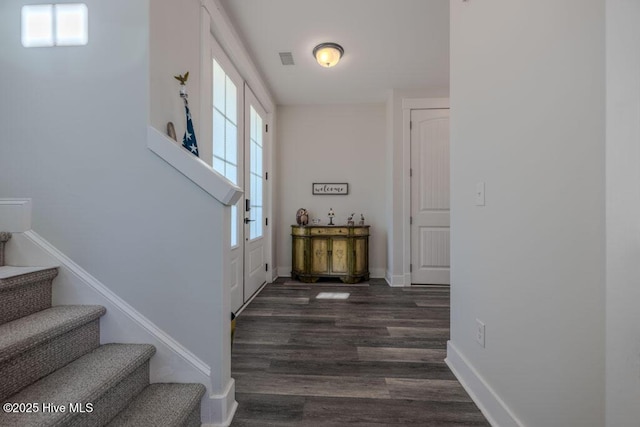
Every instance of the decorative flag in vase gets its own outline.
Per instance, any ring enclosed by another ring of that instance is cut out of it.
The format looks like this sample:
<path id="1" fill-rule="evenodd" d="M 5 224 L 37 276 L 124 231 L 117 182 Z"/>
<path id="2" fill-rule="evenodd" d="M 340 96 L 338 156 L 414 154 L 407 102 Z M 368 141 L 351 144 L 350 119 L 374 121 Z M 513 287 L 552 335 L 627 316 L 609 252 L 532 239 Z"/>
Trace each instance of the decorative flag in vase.
<path id="1" fill-rule="evenodd" d="M 197 157 L 199 157 L 199 153 L 194 129 L 192 119 L 188 105 L 185 98 L 186 125 L 185 133 L 183 137 L 182 146 L 188 150 Z"/>

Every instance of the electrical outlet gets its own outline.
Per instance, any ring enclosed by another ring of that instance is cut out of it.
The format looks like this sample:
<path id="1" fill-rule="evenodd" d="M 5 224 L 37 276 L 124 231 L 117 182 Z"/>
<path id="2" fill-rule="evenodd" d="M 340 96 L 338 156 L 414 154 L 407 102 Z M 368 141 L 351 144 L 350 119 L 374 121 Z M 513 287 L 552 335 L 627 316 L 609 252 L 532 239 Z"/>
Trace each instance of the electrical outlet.
<path id="1" fill-rule="evenodd" d="M 481 321 L 478 319 L 476 319 L 476 326 L 475 337 L 478 344 L 484 348 L 485 348 L 485 324 Z"/>

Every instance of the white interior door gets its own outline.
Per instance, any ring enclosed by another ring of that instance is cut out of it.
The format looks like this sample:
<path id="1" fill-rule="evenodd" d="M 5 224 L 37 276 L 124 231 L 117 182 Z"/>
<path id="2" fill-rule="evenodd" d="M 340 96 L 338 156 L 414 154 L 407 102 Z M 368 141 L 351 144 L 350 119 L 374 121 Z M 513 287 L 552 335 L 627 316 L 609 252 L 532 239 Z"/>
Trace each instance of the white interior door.
<path id="1" fill-rule="evenodd" d="M 449 109 L 441 110 L 411 110 L 411 117 L 411 272 L 412 284 L 450 284 L 450 194 Z"/>
<path id="2" fill-rule="evenodd" d="M 245 137 L 244 156 L 245 160 L 244 171 L 245 175 L 244 180 L 245 197 L 244 204 L 244 303 L 265 283 L 267 275 L 265 228 L 266 224 L 265 213 L 265 191 L 266 187 L 264 167 L 264 144 L 266 140 L 266 114 L 249 87 L 245 85 Z"/>

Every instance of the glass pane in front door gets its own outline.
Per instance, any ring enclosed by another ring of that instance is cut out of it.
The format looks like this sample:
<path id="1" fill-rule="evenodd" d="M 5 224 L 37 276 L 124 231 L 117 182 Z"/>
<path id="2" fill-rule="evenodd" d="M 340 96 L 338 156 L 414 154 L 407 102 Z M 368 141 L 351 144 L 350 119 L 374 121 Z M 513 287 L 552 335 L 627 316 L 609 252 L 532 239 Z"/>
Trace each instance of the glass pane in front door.
<path id="1" fill-rule="evenodd" d="M 218 62 L 213 58 L 213 163 L 213 168 L 234 184 L 238 184 L 238 125 L 237 102 L 238 92 L 236 86 Z M 237 246 L 239 241 L 238 207 L 236 205 L 231 207 L 231 237 L 230 241 L 231 247 Z"/>
<path id="2" fill-rule="evenodd" d="M 263 172 L 263 131 L 262 133 L 263 123 L 262 118 L 258 115 L 252 105 L 250 108 L 250 132 L 249 151 L 250 155 L 249 168 L 249 187 L 248 191 L 250 203 L 250 211 L 249 211 L 251 223 L 248 237 L 252 240 L 263 236 L 263 177 L 262 179 Z"/>

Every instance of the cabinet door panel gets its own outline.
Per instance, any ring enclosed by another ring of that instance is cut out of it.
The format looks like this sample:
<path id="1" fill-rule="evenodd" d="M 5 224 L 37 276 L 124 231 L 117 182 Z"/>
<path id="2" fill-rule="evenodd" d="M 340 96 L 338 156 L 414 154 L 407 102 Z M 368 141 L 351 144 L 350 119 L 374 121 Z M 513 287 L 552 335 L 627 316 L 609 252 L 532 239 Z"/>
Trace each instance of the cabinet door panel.
<path id="1" fill-rule="evenodd" d="M 311 257 L 312 261 L 311 269 L 312 273 L 321 273 L 329 271 L 328 256 L 328 239 L 313 239 L 311 243 L 311 247 L 312 253 Z"/>
<path id="2" fill-rule="evenodd" d="M 331 258 L 332 264 L 332 273 L 348 273 L 347 250 L 348 245 L 346 239 L 332 239 L 332 254 Z"/>
<path id="3" fill-rule="evenodd" d="M 366 272 L 367 268 L 367 255 L 366 243 L 365 239 L 359 238 L 354 240 L 355 252 L 354 250 L 355 260 L 355 273 L 359 274 Z"/>
<path id="4" fill-rule="evenodd" d="M 305 267 L 304 261 L 305 263 L 304 250 L 305 240 L 300 238 L 294 238 L 293 240 L 294 262 L 293 269 L 297 271 L 304 271 Z"/>

